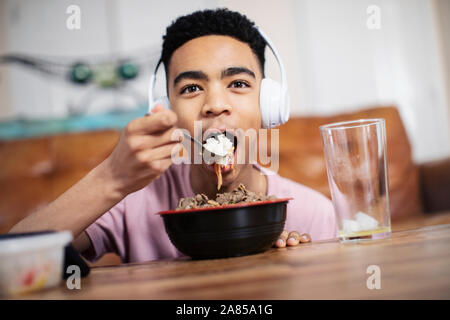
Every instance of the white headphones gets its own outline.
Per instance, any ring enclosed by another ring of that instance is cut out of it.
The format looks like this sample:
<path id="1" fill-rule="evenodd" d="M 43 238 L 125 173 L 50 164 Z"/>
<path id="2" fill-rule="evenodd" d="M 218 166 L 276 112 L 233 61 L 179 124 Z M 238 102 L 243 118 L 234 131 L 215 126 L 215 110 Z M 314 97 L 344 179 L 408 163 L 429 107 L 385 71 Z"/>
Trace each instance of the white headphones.
<path id="1" fill-rule="evenodd" d="M 276 127 L 288 121 L 290 112 L 290 102 L 284 66 L 276 48 L 265 34 L 257 27 L 255 27 L 264 39 L 274 55 L 280 67 L 281 79 L 281 84 L 277 81 L 267 78 L 262 79 L 260 91 L 260 107 L 262 119 L 262 124 L 263 128 L 271 128 Z M 156 104 L 161 104 L 166 108 L 170 108 L 170 103 L 168 97 L 164 96 L 154 100 L 154 90 L 156 79 L 156 74 L 161 61 L 157 65 L 153 74 L 150 79 L 148 96 L 149 100 L 149 114 Z"/>

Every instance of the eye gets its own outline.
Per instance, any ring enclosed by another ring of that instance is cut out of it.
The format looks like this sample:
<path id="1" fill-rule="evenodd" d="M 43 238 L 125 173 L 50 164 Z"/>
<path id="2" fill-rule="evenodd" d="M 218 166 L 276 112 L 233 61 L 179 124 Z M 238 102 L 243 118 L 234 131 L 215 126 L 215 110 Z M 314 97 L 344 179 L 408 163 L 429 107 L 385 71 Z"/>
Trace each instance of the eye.
<path id="1" fill-rule="evenodd" d="M 236 80 L 238 81 L 233 81 L 230 85 L 231 88 L 249 88 L 250 86 L 247 82 L 240 80 Z"/>
<path id="2" fill-rule="evenodd" d="M 200 91 L 202 89 L 197 85 L 188 85 L 184 87 L 183 87 L 181 91 L 181 94 L 188 94 Z"/>

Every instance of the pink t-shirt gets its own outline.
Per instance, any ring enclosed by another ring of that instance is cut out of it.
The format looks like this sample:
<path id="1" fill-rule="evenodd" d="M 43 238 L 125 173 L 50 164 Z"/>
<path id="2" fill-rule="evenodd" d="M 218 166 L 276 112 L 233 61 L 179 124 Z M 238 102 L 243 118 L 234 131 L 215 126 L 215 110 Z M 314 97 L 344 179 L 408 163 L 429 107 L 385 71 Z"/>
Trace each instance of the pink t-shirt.
<path id="1" fill-rule="evenodd" d="M 95 261 L 107 252 L 113 252 L 119 255 L 123 262 L 137 262 L 180 257 L 184 256 L 172 244 L 165 230 L 162 218 L 154 213 L 176 208 L 178 201 L 181 197 L 193 197 L 194 193 L 191 186 L 189 176 L 190 166 L 185 164 L 173 165 L 160 177 L 142 189 L 129 195 L 89 226 L 86 231 L 91 240 L 95 252 L 83 254 L 89 261 Z M 268 189 L 268 194 L 281 198 L 290 197 L 295 198 L 288 203 L 285 229 L 289 231 L 296 231 L 310 234 L 312 241 L 337 238 L 337 231 L 334 211 L 331 201 L 319 192 L 272 173 L 267 175 Z M 268 173 L 265 168 L 256 167 L 264 173 Z"/>

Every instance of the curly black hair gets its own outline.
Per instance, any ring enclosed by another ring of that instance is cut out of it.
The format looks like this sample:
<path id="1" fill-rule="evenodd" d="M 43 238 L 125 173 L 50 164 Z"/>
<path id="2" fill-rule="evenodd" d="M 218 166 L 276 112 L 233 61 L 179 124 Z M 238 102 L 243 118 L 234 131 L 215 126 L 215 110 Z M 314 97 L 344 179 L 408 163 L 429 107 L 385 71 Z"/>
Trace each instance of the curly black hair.
<path id="1" fill-rule="evenodd" d="M 164 64 L 167 75 L 170 61 L 174 51 L 190 40 L 203 36 L 210 35 L 226 35 L 248 44 L 253 52 L 258 58 L 262 73 L 264 77 L 265 56 L 264 55 L 266 42 L 256 28 L 254 22 L 250 21 L 245 15 L 223 8 L 217 9 L 209 9 L 192 13 L 178 18 L 166 29 L 166 33 L 163 38 L 161 61 Z"/>

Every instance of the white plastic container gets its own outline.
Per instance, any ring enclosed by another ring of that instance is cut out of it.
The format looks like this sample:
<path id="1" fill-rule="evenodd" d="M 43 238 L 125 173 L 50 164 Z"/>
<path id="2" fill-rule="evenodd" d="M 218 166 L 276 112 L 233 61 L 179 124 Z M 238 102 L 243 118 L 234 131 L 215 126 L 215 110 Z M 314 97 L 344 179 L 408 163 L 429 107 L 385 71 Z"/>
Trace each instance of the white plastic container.
<path id="1" fill-rule="evenodd" d="M 23 293 L 50 287 L 58 285 L 62 279 L 64 259 L 64 248 L 72 239 L 72 234 L 68 231 L 50 233 L 6 239 L 0 240 L 0 295 L 9 295 Z"/>

